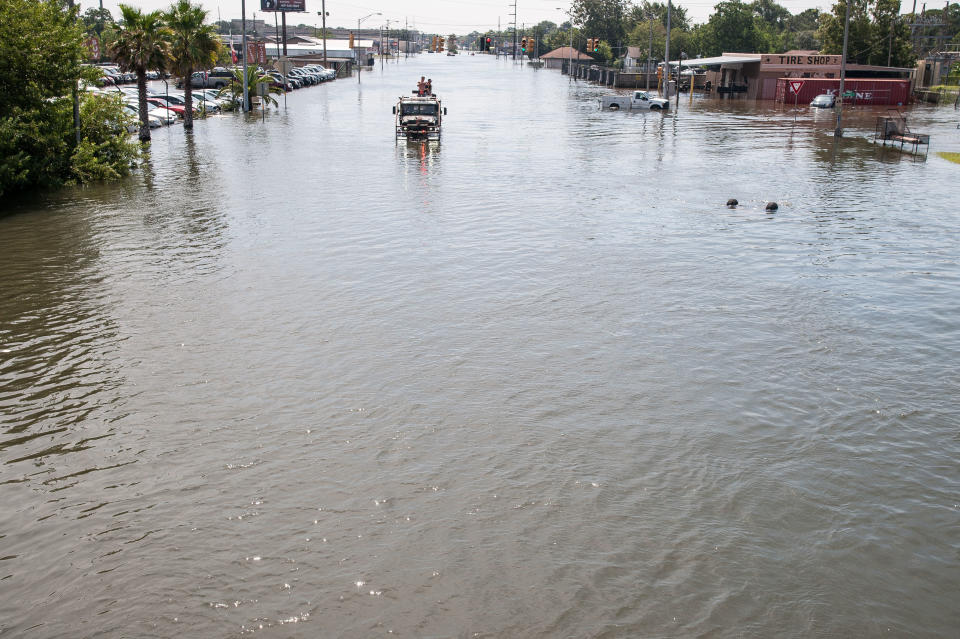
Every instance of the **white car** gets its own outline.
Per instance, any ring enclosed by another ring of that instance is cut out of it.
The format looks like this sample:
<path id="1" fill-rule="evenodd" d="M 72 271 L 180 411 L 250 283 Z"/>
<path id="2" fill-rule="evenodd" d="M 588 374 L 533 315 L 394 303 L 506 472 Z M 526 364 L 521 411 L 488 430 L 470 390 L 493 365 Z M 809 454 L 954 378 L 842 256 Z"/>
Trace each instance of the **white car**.
<path id="1" fill-rule="evenodd" d="M 129 132 L 133 132 L 139 130 L 139 110 L 136 106 L 126 103 L 128 104 L 124 104 L 124 109 L 134 117 L 136 121 L 133 125 L 133 129 Z M 148 112 L 148 120 L 150 128 L 158 128 L 164 126 L 165 123 L 160 115 L 154 115 Z"/>

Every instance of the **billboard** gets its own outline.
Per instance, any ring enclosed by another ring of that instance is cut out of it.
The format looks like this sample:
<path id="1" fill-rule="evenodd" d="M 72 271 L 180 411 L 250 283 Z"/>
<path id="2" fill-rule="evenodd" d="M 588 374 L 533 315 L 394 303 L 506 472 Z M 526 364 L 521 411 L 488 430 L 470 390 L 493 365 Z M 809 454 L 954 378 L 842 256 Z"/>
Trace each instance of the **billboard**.
<path id="1" fill-rule="evenodd" d="M 266 12 L 306 12 L 305 4 L 306 0 L 261 0 L 261 11 Z"/>

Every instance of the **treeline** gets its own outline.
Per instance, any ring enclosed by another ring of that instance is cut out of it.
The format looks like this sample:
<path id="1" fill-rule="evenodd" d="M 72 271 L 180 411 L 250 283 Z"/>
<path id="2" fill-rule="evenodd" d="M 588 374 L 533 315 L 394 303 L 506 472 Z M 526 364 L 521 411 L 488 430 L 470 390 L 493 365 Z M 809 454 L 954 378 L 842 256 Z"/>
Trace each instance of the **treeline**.
<path id="1" fill-rule="evenodd" d="M 828 13 L 809 8 L 795 15 L 774 0 L 755 0 L 751 2 L 728 0 L 717 3 L 705 24 L 693 24 L 684 6 L 673 4 L 670 18 L 670 57 L 713 57 L 725 52 L 761 53 L 795 50 L 817 50 L 829 54 L 841 54 L 846 0 L 836 2 Z M 600 51 L 588 53 L 600 61 L 609 63 L 622 58 L 629 45 L 652 51 L 652 60 L 663 61 L 667 28 L 667 4 L 662 2 L 618 0 L 574 0 L 571 9 L 572 21 L 557 25 L 549 21 L 543 21 L 526 34 L 537 33 L 539 54 L 573 43 L 574 48 L 584 51 L 587 38 L 601 38 Z M 930 50 L 922 37 L 911 38 L 910 15 L 900 15 L 900 0 L 859 0 L 851 3 L 848 59 L 856 63 L 910 67 L 914 66 L 918 55 Z M 946 24 L 925 41 L 939 46 L 948 42 L 960 43 L 960 4 L 953 3 L 940 10 L 927 10 L 927 20 L 941 20 Z M 914 49 L 913 42 L 920 42 L 919 51 Z M 918 30 L 915 35 L 923 36 L 923 30 Z"/>
<path id="2" fill-rule="evenodd" d="M 129 138 L 126 128 L 129 122 L 118 99 L 76 91 L 79 82 L 95 82 L 100 71 L 82 65 L 88 54 L 83 44 L 85 32 L 75 10 L 59 0 L 3 0 L 0 4 L 0 92 L 0 197 L 16 191 L 36 187 L 54 187 L 66 183 L 82 183 L 120 177 L 128 173 L 139 149 Z M 75 126 L 74 104 L 78 110 L 79 127 Z"/>
<path id="3" fill-rule="evenodd" d="M 207 11 L 187 0 L 178 0 L 166 11 L 145 12 L 120 4 L 122 20 L 116 24 L 106 9 L 90 9 L 82 16 L 64 0 L 3 0 L 0 4 L 0 94 L 0 196 L 21 190 L 113 179 L 127 175 L 138 158 L 140 148 L 127 134 L 132 120 L 119 96 L 79 89 L 95 86 L 102 73 L 97 67 L 84 65 L 90 55 L 84 41 L 93 34 L 102 40 L 106 57 L 137 76 L 140 127 L 139 139 L 146 143 L 150 138 L 146 84 L 146 71 L 172 72 L 179 77 L 189 78 L 194 69 L 207 69 L 225 53 L 213 26 L 206 24 Z M 190 81 L 185 83 L 185 130 L 192 128 L 193 111 Z"/>

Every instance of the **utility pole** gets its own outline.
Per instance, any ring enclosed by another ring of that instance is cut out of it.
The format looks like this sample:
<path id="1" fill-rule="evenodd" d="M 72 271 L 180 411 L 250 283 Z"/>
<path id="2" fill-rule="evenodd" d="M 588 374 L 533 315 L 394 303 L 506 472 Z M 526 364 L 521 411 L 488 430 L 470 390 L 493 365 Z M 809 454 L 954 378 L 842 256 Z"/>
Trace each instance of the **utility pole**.
<path id="1" fill-rule="evenodd" d="M 325 9 L 325 0 L 322 0 L 322 24 L 323 58 L 324 66 L 326 69 L 328 64 L 327 57 L 327 51 L 325 19 L 326 19 L 327 13 Z"/>
<path id="2" fill-rule="evenodd" d="M 668 100 L 669 98 L 670 58 L 670 42 L 671 20 L 672 5 L 671 0 L 668 0 L 665 48 L 664 91 Z"/>
<path id="3" fill-rule="evenodd" d="M 653 30 L 652 28 L 653 24 L 653 18 L 652 14 L 648 14 L 649 36 L 649 42 L 648 55 L 646 69 L 646 89 L 649 93 L 650 85 L 650 66 L 652 59 Z"/>
<path id="4" fill-rule="evenodd" d="M 73 117 L 75 133 L 75 138 L 78 145 L 81 141 L 79 95 L 77 81 L 74 81 L 72 89 L 73 111 Z M 68 4 L 71 11 L 72 11 L 75 5 L 75 0 L 69 0 Z"/>
<path id="5" fill-rule="evenodd" d="M 842 51 L 841 66 L 840 83 L 839 87 L 840 99 L 837 105 L 837 125 L 835 131 L 835 137 L 842 137 L 843 133 L 842 124 L 842 115 L 845 85 L 846 62 L 848 49 L 849 23 L 850 15 L 850 2 L 853 0 L 846 0 L 845 4 L 846 8 L 844 27 L 844 35 Z"/>
<path id="6" fill-rule="evenodd" d="M 250 107 L 247 77 L 247 44 L 246 33 L 245 10 L 245 0 L 241 0 L 242 8 L 242 50 L 243 88 L 243 111 L 248 112 Z"/>
<path id="7" fill-rule="evenodd" d="M 513 19 L 512 23 L 513 27 L 513 37 L 512 58 L 514 62 L 516 61 L 517 41 L 517 24 L 516 20 L 517 16 L 517 5 L 516 0 L 514 0 L 513 7 L 513 13 L 512 15 Z"/>

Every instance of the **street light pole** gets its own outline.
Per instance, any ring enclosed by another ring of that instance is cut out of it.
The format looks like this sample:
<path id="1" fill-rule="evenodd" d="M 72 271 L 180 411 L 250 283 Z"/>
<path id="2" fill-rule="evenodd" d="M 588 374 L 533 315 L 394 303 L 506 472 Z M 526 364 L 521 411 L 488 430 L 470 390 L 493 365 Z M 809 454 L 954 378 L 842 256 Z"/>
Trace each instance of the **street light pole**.
<path id="1" fill-rule="evenodd" d="M 665 59 L 664 80 L 665 84 L 664 88 L 665 96 L 669 101 L 670 56 L 670 41 L 671 19 L 672 5 L 670 0 L 668 0 L 667 11 L 666 37 L 665 42 Z"/>
<path id="2" fill-rule="evenodd" d="M 246 33 L 245 10 L 245 0 L 241 0 L 242 6 L 242 59 L 243 81 L 243 111 L 248 112 L 250 107 L 247 77 L 247 46 Z"/>
<path id="3" fill-rule="evenodd" d="M 382 12 L 375 12 L 361 18 L 358 18 L 357 36 L 355 42 L 355 58 L 357 59 L 358 75 L 358 85 L 360 82 L 360 77 L 362 73 L 362 68 L 359 62 L 359 57 L 358 53 L 359 49 L 360 30 L 360 26 L 363 21 L 375 15 L 382 15 Z"/>
<path id="4" fill-rule="evenodd" d="M 572 64 L 573 42 L 573 27 L 572 16 L 570 12 L 560 7 L 557 7 L 556 10 L 565 12 L 568 16 L 568 20 L 570 25 L 570 45 L 568 51 L 568 77 L 572 80 Z"/>

